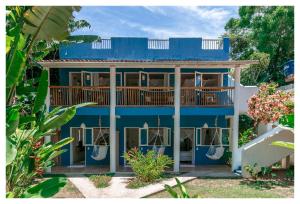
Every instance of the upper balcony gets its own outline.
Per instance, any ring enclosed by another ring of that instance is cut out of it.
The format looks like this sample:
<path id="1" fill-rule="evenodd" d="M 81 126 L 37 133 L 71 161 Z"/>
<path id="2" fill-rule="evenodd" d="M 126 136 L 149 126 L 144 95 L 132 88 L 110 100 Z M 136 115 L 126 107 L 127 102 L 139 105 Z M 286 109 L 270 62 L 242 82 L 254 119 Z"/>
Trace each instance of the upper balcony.
<path id="1" fill-rule="evenodd" d="M 116 90 L 116 105 L 122 107 L 162 106 L 174 106 L 174 87 L 137 87 L 119 86 Z M 86 102 L 92 102 L 96 103 L 95 106 L 101 107 L 110 106 L 110 87 L 95 87 L 87 86 L 89 87 L 75 86 L 50 86 L 50 106 L 68 106 Z M 233 107 L 233 101 L 234 87 L 181 87 L 181 106 L 200 107 Z"/>
<path id="2" fill-rule="evenodd" d="M 229 60 L 229 38 L 217 39 L 187 38 L 171 38 L 163 40 L 158 39 L 119 37 L 114 37 L 110 39 L 103 39 L 99 42 L 89 43 L 80 43 L 62 44 L 60 47 L 60 59 L 77 59 L 94 60 L 98 59 L 109 60 L 188 60 L 211 61 L 224 61 Z"/>

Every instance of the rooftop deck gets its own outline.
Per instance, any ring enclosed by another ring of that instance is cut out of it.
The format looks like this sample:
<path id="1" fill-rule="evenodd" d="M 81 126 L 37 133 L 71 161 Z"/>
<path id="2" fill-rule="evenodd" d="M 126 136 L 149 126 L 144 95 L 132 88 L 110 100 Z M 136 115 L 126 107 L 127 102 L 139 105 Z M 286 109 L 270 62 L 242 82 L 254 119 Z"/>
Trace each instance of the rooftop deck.
<path id="1" fill-rule="evenodd" d="M 97 59 L 116 60 L 120 59 L 127 60 L 203 60 L 214 61 L 229 60 L 229 38 L 217 39 L 187 38 L 152 39 L 145 38 L 121 37 L 114 37 L 110 39 L 103 39 L 99 42 L 87 43 L 80 43 L 62 44 L 60 47 L 60 59 Z"/>

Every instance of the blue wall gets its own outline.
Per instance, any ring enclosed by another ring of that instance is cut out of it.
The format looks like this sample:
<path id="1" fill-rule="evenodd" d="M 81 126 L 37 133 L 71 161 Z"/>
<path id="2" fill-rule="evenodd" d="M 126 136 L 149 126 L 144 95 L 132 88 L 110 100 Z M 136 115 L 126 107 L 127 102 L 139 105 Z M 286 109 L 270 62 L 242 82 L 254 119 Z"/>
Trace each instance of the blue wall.
<path id="1" fill-rule="evenodd" d="M 148 49 L 148 38 L 129 38 L 115 37 L 111 39 L 111 49 L 92 49 L 92 43 L 81 43 L 61 44 L 59 51 L 60 55 L 60 59 L 94 59 L 117 60 L 188 60 L 229 60 L 229 38 L 224 38 L 223 41 L 224 46 L 222 50 L 207 50 L 202 49 L 202 38 L 169 38 L 169 49 Z"/>
<path id="2" fill-rule="evenodd" d="M 124 160 L 123 156 L 124 150 L 124 127 L 138 127 L 142 128 L 145 122 L 147 122 L 149 127 L 157 127 L 157 115 L 153 116 L 121 116 L 121 118 L 117 119 L 117 131 L 119 131 L 119 164 L 124 166 Z M 61 132 L 61 137 L 64 138 L 70 136 L 70 127 L 79 127 L 83 121 L 86 125 L 86 127 L 98 127 L 98 116 L 88 116 L 76 115 L 69 123 L 62 127 Z M 214 127 L 215 120 L 215 116 L 181 116 L 181 127 L 192 127 L 197 128 L 202 127 L 206 122 L 209 127 Z M 212 160 L 208 159 L 205 155 L 207 153 L 209 146 L 195 146 L 195 165 L 204 164 L 221 164 L 225 162 L 221 159 L 222 160 Z M 171 128 L 171 146 L 166 147 L 165 154 L 173 158 L 173 130 L 174 124 L 173 120 L 172 115 L 161 115 L 160 118 L 161 127 L 166 127 Z M 86 165 L 109 165 L 109 151 L 106 158 L 106 159 L 102 161 L 96 161 L 91 158 L 92 151 L 93 147 L 86 147 Z M 70 165 L 70 144 L 65 148 L 69 151 L 62 155 L 62 165 L 65 166 Z M 218 116 L 218 127 L 226 127 L 226 123 L 225 116 Z M 102 116 L 102 127 L 109 127 L 109 116 Z M 152 146 L 143 146 L 141 149 L 145 153 L 148 149 L 152 149 Z M 196 134 L 195 136 L 195 142 L 196 140 Z"/>
<path id="3" fill-rule="evenodd" d="M 79 72 L 83 71 L 92 72 L 105 72 L 109 73 L 109 69 L 107 68 L 60 68 L 59 71 L 59 85 L 64 86 L 68 86 L 69 84 L 69 73 L 72 72 Z M 174 69 L 170 68 L 170 69 L 163 68 L 149 69 L 137 69 L 133 68 L 125 69 L 120 69 L 120 68 L 116 70 L 118 71 L 116 72 L 121 73 L 121 80 L 120 84 L 118 81 L 120 79 L 117 79 L 117 86 L 123 86 L 125 85 L 124 81 L 126 72 L 137 72 L 141 71 L 146 72 L 150 72 L 148 73 L 155 72 L 174 73 Z M 199 72 L 208 73 L 224 73 L 223 78 L 223 86 L 228 86 L 228 74 L 226 74 L 229 70 L 225 68 L 213 69 L 208 69 L 210 68 L 205 69 L 201 68 L 203 69 L 182 69 L 181 72 L 184 73 L 194 73 L 195 71 Z M 171 78 L 170 80 L 170 84 L 171 86 L 175 83 L 174 82 Z"/>

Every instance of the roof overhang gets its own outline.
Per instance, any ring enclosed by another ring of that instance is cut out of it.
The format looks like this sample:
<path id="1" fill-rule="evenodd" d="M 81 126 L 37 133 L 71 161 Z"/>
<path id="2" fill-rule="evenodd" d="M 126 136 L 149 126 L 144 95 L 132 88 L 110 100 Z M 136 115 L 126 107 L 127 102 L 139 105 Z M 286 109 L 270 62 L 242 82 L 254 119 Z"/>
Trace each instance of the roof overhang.
<path id="1" fill-rule="evenodd" d="M 238 68 L 243 68 L 247 67 L 252 64 L 258 64 L 258 60 L 251 60 L 229 61 L 185 61 L 167 60 L 155 61 L 121 60 L 115 60 L 117 61 L 111 60 L 46 60 L 38 62 L 41 66 L 49 68 L 108 68 L 112 67 L 121 68 L 173 68 L 179 66 L 182 68 Z"/>

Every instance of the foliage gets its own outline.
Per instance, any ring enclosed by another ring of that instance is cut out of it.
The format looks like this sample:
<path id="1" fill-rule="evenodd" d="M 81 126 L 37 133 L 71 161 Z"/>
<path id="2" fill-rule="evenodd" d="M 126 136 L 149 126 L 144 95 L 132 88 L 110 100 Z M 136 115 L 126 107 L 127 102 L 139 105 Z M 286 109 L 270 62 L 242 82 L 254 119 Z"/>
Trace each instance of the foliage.
<path id="1" fill-rule="evenodd" d="M 251 128 L 250 128 L 246 130 L 240 134 L 239 140 L 238 142 L 239 146 L 242 146 L 247 143 L 251 141 L 257 137 L 257 134 L 255 132 L 253 127 Z"/>
<path id="2" fill-rule="evenodd" d="M 283 116 L 279 118 L 279 124 L 286 127 L 293 128 L 294 128 L 294 113 L 290 114 L 284 115 Z"/>
<path id="3" fill-rule="evenodd" d="M 285 176 L 288 178 L 286 179 L 293 180 L 294 180 L 294 168 L 292 165 L 289 169 L 288 168 L 285 174 Z"/>
<path id="4" fill-rule="evenodd" d="M 109 182 L 111 181 L 112 177 L 109 175 L 92 175 L 90 176 L 89 177 L 89 178 L 94 184 L 97 188 L 104 188 L 109 186 Z"/>
<path id="5" fill-rule="evenodd" d="M 21 195 L 21 197 L 26 198 L 49 198 L 53 196 L 61 190 L 67 183 L 67 178 L 65 177 L 54 177 L 32 186 L 25 192 Z"/>
<path id="6" fill-rule="evenodd" d="M 249 129 L 250 127 L 251 129 L 254 125 L 254 123 L 253 119 L 246 114 L 242 114 L 240 115 L 239 116 L 239 134 L 240 134 Z"/>
<path id="7" fill-rule="evenodd" d="M 174 198 L 199 198 L 199 196 L 190 196 L 183 184 L 177 179 L 179 178 L 175 178 L 177 185 L 174 187 L 178 187 L 180 191 L 178 194 L 175 190 L 174 191 L 172 187 L 166 184 L 165 187 L 164 185 L 166 191 Z"/>
<path id="8" fill-rule="evenodd" d="M 271 175 L 272 171 L 272 168 L 270 167 L 261 167 L 260 175 L 262 176 L 266 176 Z"/>
<path id="9" fill-rule="evenodd" d="M 155 151 L 151 150 L 144 154 L 136 148 L 134 148 L 125 153 L 124 156 L 129 165 L 131 166 L 133 171 L 136 175 L 138 179 L 144 182 L 151 182 L 155 180 L 160 178 L 167 167 L 173 163 L 171 159 L 167 156 L 165 155 L 157 154 Z"/>
<path id="10" fill-rule="evenodd" d="M 244 167 L 246 172 L 248 172 L 252 179 L 253 178 L 254 180 L 258 180 L 257 179 L 259 175 L 259 171 L 257 167 L 257 163 L 256 163 L 252 165 L 250 164 L 249 164 Z"/>
<path id="11" fill-rule="evenodd" d="M 294 6 L 241 6 L 239 9 L 239 17 L 230 19 L 225 26 L 226 34 L 231 39 L 231 58 L 235 60 L 239 60 L 260 59 L 260 65 L 253 65 L 248 69 L 243 70 L 241 81 L 249 85 L 257 85 L 263 82 L 267 82 L 274 81 L 281 85 L 285 84 L 282 65 L 287 61 L 294 58 Z M 253 78 L 248 77 L 253 75 Z"/>
<path id="12" fill-rule="evenodd" d="M 43 141 L 45 136 L 51 136 L 55 134 L 55 130 L 70 121 L 76 112 L 76 108 L 89 104 L 65 108 L 57 107 L 48 113 L 47 107 L 45 102 L 48 88 L 48 70 L 43 70 L 40 77 L 27 80 L 26 71 L 37 65 L 37 61 L 41 60 L 49 51 L 47 45 L 54 40 L 60 40 L 64 38 L 68 35 L 68 22 L 75 17 L 72 16 L 73 11 L 78 11 L 81 7 L 51 7 L 47 6 L 41 7 L 33 6 L 8 6 L 7 9 L 6 29 L 7 33 L 6 38 L 7 43 L 6 48 L 6 113 L 6 181 L 7 197 L 44 197 L 51 196 L 66 183 L 61 179 L 50 179 L 41 183 L 37 178 L 43 174 L 46 168 L 53 166 L 53 159 L 64 152 L 61 148 L 72 141 L 74 138 L 66 138 L 55 143 Z"/>
<path id="13" fill-rule="evenodd" d="M 258 125 L 260 123 L 267 124 L 272 122 L 276 122 L 280 117 L 284 115 L 293 113 L 293 110 L 289 104 L 293 101 L 292 93 L 279 90 L 276 91 L 277 84 L 273 83 L 267 84 L 263 83 L 259 88 L 258 93 L 252 96 L 248 101 L 248 114 L 252 117 L 255 122 L 254 125 Z"/>

